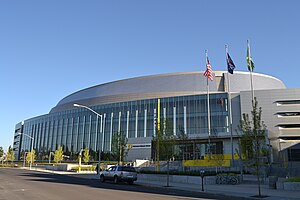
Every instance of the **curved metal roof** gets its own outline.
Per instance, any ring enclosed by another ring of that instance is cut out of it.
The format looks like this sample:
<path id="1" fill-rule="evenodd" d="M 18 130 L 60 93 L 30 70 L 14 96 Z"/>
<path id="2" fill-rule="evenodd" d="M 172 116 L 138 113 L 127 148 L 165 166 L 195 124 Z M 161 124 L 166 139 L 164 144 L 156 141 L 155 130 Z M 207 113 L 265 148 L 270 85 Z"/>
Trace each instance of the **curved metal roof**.
<path id="1" fill-rule="evenodd" d="M 50 112 L 55 112 L 72 109 L 74 103 L 80 103 L 89 106 L 118 102 L 165 97 L 178 96 L 207 93 L 207 79 L 203 75 L 203 71 L 201 72 L 187 72 L 155 75 L 132 78 L 116 81 L 98 85 L 78 91 L 67 96 L 60 101 L 58 103 Z M 286 88 L 282 81 L 274 77 L 262 74 L 252 73 L 253 77 L 254 90 L 278 89 L 282 89 Z M 230 92 L 237 92 L 250 90 L 250 79 L 249 72 L 235 72 L 233 76 L 229 74 L 230 80 Z M 214 71 L 214 81 L 208 81 L 210 90 L 212 93 L 217 92 L 225 92 L 227 80 L 227 72 L 223 71 Z"/>

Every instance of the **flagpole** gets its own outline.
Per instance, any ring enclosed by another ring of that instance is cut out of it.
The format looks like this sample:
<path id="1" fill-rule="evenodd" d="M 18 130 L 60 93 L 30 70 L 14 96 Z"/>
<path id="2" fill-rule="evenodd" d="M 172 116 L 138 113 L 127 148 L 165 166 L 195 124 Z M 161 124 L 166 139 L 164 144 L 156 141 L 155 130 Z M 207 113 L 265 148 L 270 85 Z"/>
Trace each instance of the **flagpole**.
<path id="1" fill-rule="evenodd" d="M 207 107 L 208 121 L 207 119 L 208 123 L 208 134 L 209 150 L 209 155 L 211 155 L 211 143 L 210 139 L 211 131 L 210 116 L 210 100 L 209 91 L 208 76 L 207 77 Z M 206 67 L 208 64 L 208 50 L 205 50 L 206 60 Z"/>
<path id="2" fill-rule="evenodd" d="M 233 141 L 232 124 L 232 110 L 231 101 L 230 84 L 230 78 L 229 71 L 227 71 L 227 87 L 229 108 L 230 127 L 230 134 L 231 150 L 231 156 L 233 166 L 234 164 L 234 158 Z M 227 62 L 228 64 L 228 45 L 225 45 L 226 52 L 226 56 Z"/>
<path id="3" fill-rule="evenodd" d="M 252 72 L 253 68 L 252 70 L 248 70 L 250 71 L 250 76 L 251 88 L 252 102 L 252 106 L 254 103 L 254 97 L 253 82 L 253 77 Z M 250 64 L 251 62 L 252 59 L 251 58 L 250 46 L 250 42 L 251 41 L 247 40 L 247 45 L 249 53 Z"/>

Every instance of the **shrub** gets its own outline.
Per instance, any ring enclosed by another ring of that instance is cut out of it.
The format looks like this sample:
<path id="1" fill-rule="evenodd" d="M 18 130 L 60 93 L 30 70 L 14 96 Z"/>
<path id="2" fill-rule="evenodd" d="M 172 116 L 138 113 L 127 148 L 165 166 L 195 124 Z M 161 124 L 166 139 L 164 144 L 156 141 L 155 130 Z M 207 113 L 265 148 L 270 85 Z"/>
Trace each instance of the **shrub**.
<path id="1" fill-rule="evenodd" d="M 12 168 L 16 168 L 20 167 L 16 164 L 14 164 L 8 163 L 10 164 L 7 163 L 3 163 L 5 164 L 0 164 L 0 168 L 3 167 L 7 168 L 6 167 Z"/>
<path id="2" fill-rule="evenodd" d="M 93 166 L 81 166 L 81 171 L 95 171 L 95 168 L 97 167 Z M 71 171 L 79 171 L 79 167 L 73 167 L 72 166 Z"/>
<path id="3" fill-rule="evenodd" d="M 286 178 L 285 182 L 300 182 L 300 177 L 291 177 L 287 179 Z"/>
<path id="4" fill-rule="evenodd" d="M 169 174 L 172 175 L 178 175 L 195 176 L 200 176 L 200 172 L 198 171 L 169 171 Z M 149 174 L 167 174 L 167 171 L 146 171 L 142 170 L 141 172 L 140 170 L 140 173 Z M 217 174 L 215 172 L 207 171 L 205 172 L 205 176 L 213 176 Z"/>
<path id="5" fill-rule="evenodd" d="M 169 171 L 169 174 L 172 175 L 178 175 L 195 176 L 200 176 L 200 171 Z M 139 173 L 146 174 L 167 174 L 167 171 L 156 171 L 146 170 L 140 169 Z M 234 176 L 240 174 L 240 172 L 232 171 L 228 171 L 230 172 L 227 172 L 219 174 L 218 175 L 224 174 L 226 177 L 227 175 Z M 215 171 L 205 171 L 205 176 L 215 176 L 217 175 Z"/>

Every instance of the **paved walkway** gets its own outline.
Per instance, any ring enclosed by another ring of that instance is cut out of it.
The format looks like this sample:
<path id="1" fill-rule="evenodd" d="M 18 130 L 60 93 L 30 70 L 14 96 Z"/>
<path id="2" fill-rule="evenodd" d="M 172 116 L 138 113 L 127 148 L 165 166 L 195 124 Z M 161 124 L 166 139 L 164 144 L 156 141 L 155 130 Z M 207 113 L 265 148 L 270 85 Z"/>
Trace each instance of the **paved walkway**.
<path id="1" fill-rule="evenodd" d="M 237 185 L 204 185 L 204 193 L 225 195 L 226 196 L 233 196 L 240 197 L 248 199 L 260 199 L 252 197 L 258 194 L 258 189 L 257 184 L 239 184 Z M 261 194 L 269 197 L 261 199 L 272 200 L 300 200 L 300 191 L 292 191 L 269 189 L 269 185 L 263 184 L 261 186 Z M 89 179 L 99 179 L 99 176 L 95 173 L 81 173 L 71 172 L 53 171 L 36 168 L 33 168 L 33 170 L 66 175 L 74 177 Z M 174 183 L 172 182 L 169 184 L 170 188 L 181 190 L 191 191 L 196 192 L 201 192 L 201 185 L 199 180 L 199 184 L 194 184 Z M 165 182 L 142 179 L 139 179 L 134 183 L 139 185 L 151 187 L 166 187 L 167 183 Z"/>

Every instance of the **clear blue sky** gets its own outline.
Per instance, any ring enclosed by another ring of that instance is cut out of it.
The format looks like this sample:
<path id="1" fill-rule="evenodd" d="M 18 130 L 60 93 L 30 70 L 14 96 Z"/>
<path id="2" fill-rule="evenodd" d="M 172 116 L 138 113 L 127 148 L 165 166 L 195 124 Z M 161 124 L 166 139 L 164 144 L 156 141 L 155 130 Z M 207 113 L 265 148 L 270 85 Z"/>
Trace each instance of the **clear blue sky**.
<path id="1" fill-rule="evenodd" d="M 300 46 L 300 28 L 299 24 L 300 14 L 300 1 L 296 0 L 254 0 L 250 1 L 232 0 L 223 1 L 219 0 L 93 0 L 88 1 L 74 0 L 54 0 L 48 1 L 32 0 L 6 1 L 2 0 L 0 4 L 0 59 L 1 73 L 0 86 L 1 92 L 0 113 L 0 145 L 7 149 L 12 143 L 15 124 L 29 118 L 47 113 L 56 105 L 59 100 L 73 92 L 98 84 L 125 78 L 154 74 L 189 71 L 199 71 L 205 69 L 205 49 L 209 49 L 209 56 L 213 70 L 226 70 L 225 55 L 225 44 L 229 44 L 229 51 L 239 71 L 247 71 L 245 58 L 246 54 L 246 40 L 250 39 L 252 56 L 256 65 L 255 72 L 262 73 L 274 76 L 282 80 L 288 88 L 299 88 Z"/>

